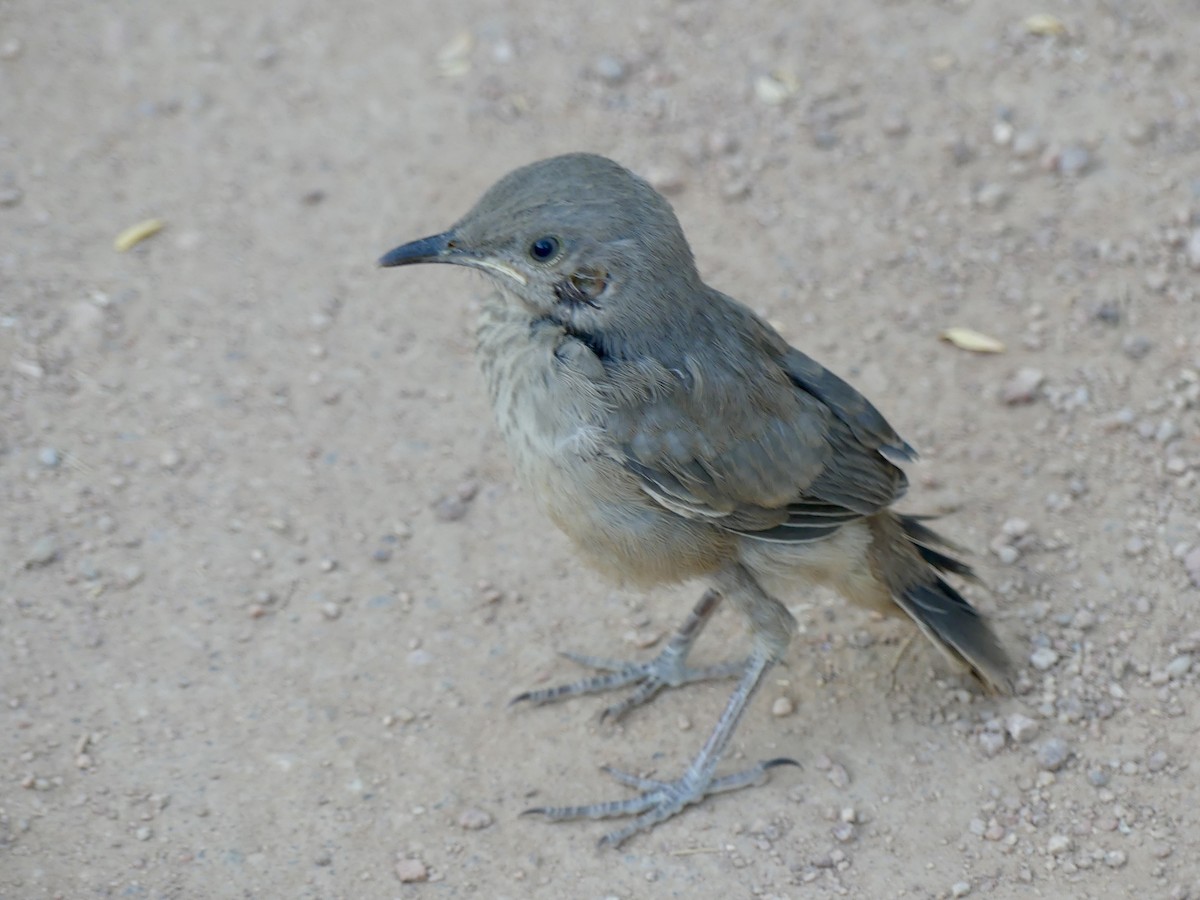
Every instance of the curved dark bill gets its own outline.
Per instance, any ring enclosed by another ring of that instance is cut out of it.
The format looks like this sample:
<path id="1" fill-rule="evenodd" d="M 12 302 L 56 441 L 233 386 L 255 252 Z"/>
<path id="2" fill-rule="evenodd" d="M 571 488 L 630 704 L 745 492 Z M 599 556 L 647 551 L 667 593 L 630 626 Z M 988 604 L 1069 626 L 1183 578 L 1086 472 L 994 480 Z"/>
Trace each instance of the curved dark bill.
<path id="1" fill-rule="evenodd" d="M 419 239 L 395 248 L 379 258 L 379 266 L 390 267 L 421 263 L 444 262 L 462 262 L 451 255 L 454 249 L 452 241 L 453 233 L 449 231 L 443 233 Z"/>

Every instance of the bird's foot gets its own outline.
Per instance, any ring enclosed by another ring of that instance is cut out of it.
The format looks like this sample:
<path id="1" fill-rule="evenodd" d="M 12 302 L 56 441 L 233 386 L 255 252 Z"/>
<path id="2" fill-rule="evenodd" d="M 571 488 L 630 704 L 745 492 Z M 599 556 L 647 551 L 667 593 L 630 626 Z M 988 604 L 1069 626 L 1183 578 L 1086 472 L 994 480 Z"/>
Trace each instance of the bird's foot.
<path id="1" fill-rule="evenodd" d="M 561 654 L 577 664 L 604 672 L 598 675 L 554 687 L 528 691 L 514 698 L 512 703 L 527 702 L 540 705 L 576 696 L 603 692 L 632 684 L 637 686 L 631 694 L 619 702 L 607 707 L 602 715 L 604 719 L 618 720 L 631 709 L 650 700 L 664 689 L 698 681 L 728 678 L 740 675 L 746 668 L 746 661 L 735 661 L 703 667 L 686 666 L 684 654 L 673 640 L 653 659 L 643 662 L 635 662 L 596 657 L 568 652 Z"/>
<path id="2" fill-rule="evenodd" d="M 698 773 L 694 766 L 679 778 L 667 781 L 637 776 L 606 766 L 604 771 L 621 783 L 640 791 L 637 795 L 622 800 L 575 806 L 541 807 L 525 810 L 523 815 L 541 815 L 552 821 L 636 816 L 627 825 L 603 836 L 598 843 L 603 847 L 617 847 L 636 834 L 647 831 L 710 795 L 736 790 L 760 783 L 770 768 L 786 765 L 800 765 L 794 760 L 783 757 L 764 761 L 743 771 L 720 777 Z"/>

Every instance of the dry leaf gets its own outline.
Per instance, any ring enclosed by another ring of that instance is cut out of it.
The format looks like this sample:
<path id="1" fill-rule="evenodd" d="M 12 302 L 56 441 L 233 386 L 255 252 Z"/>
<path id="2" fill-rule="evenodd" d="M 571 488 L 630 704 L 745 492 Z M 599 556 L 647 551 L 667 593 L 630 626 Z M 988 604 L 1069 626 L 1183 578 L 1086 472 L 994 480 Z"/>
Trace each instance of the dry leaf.
<path id="1" fill-rule="evenodd" d="M 1038 36 L 1051 36 L 1059 37 L 1067 35 L 1067 29 L 1064 23 L 1055 16 L 1044 13 L 1032 15 L 1025 19 L 1024 26 L 1028 33 Z"/>
<path id="2" fill-rule="evenodd" d="M 147 219 L 123 230 L 114 241 L 114 249 L 119 252 L 126 252 L 137 244 L 159 232 L 165 227 L 165 223 L 158 219 Z"/>
<path id="3" fill-rule="evenodd" d="M 940 338 L 961 349 L 979 353 L 1003 353 L 1006 349 L 1005 345 L 997 339 L 969 328 L 961 327 L 951 327 L 941 333 Z"/>

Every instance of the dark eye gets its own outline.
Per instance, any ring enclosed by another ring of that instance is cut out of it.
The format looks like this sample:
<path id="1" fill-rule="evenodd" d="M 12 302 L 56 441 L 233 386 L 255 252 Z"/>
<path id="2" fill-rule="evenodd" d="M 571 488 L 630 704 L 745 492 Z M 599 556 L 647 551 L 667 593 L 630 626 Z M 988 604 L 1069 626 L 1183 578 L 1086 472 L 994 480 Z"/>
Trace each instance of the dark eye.
<path id="1" fill-rule="evenodd" d="M 545 236 L 539 238 L 532 243 L 529 248 L 529 255 L 535 260 L 543 262 L 550 260 L 558 254 L 560 247 L 560 242 L 556 237 L 550 236 Z"/>

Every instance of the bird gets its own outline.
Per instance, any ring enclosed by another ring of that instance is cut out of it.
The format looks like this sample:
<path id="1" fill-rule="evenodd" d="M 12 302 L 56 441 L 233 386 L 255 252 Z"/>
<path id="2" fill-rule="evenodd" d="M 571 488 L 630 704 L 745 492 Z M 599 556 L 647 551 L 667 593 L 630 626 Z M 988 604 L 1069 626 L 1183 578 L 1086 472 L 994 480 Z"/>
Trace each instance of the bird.
<path id="1" fill-rule="evenodd" d="M 718 764 L 763 677 L 783 657 L 798 627 L 784 600 L 825 585 L 865 609 L 906 616 L 937 647 L 995 694 L 1012 691 L 1012 664 L 993 628 L 946 577 L 975 578 L 960 549 L 919 518 L 893 510 L 909 484 L 900 464 L 917 455 L 870 402 L 851 385 L 794 347 L 750 308 L 703 282 L 678 218 L 667 200 L 643 179 L 611 159 L 588 153 L 570 153 L 527 164 L 503 177 L 449 230 L 399 246 L 379 258 L 382 268 L 439 262 L 481 270 L 494 289 L 480 307 L 475 348 L 498 426 L 519 480 L 589 566 L 629 586 L 645 588 L 700 579 L 709 586 L 658 655 L 645 662 L 566 654 L 599 674 L 560 686 L 525 692 L 514 700 L 540 704 L 622 687 L 633 691 L 605 712 L 615 719 L 666 689 L 710 678 L 737 677 L 737 684 L 706 741 L 676 777 L 648 778 L 610 768 L 606 770 L 635 793 L 614 801 L 526 809 L 554 821 L 624 817 L 626 823 L 600 840 L 615 847 L 714 794 L 760 784 L 776 766 L 799 765 L 790 758 L 770 758 L 737 773 L 718 774 Z M 746 658 L 701 668 L 687 662 L 694 643 L 723 601 L 740 612 L 748 627 L 751 647 Z"/>

